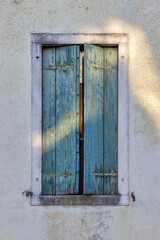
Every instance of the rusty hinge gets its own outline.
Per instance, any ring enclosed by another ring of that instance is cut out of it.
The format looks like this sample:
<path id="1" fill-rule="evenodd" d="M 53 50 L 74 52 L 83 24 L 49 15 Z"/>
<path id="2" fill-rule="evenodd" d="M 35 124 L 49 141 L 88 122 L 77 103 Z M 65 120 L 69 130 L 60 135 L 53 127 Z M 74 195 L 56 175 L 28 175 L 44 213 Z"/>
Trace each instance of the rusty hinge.
<path id="1" fill-rule="evenodd" d="M 24 194 L 28 197 L 33 195 L 33 191 L 32 193 L 30 190 L 26 190 L 23 192 L 21 193 Z"/>
<path id="2" fill-rule="evenodd" d="M 74 68 L 74 65 L 59 65 L 59 66 L 45 67 L 42 68 L 45 70 L 52 70 L 61 69 L 70 68 Z"/>
<path id="3" fill-rule="evenodd" d="M 135 193 L 133 192 L 131 192 L 131 195 L 132 201 L 135 201 Z"/>
<path id="4" fill-rule="evenodd" d="M 92 67 L 103 69 L 117 69 L 117 67 L 116 67 L 112 66 L 114 67 L 110 66 L 106 66 L 94 64 L 91 64 Z"/>
<path id="5" fill-rule="evenodd" d="M 99 172 L 95 173 L 97 172 L 92 172 L 91 174 L 96 176 L 100 176 L 104 177 L 109 176 L 117 176 L 117 173 L 97 173 Z"/>
<path id="6" fill-rule="evenodd" d="M 51 177 L 49 176 L 54 177 L 65 177 L 72 176 L 72 173 L 45 173 L 47 174 L 43 173 L 43 176 L 46 176 Z"/>

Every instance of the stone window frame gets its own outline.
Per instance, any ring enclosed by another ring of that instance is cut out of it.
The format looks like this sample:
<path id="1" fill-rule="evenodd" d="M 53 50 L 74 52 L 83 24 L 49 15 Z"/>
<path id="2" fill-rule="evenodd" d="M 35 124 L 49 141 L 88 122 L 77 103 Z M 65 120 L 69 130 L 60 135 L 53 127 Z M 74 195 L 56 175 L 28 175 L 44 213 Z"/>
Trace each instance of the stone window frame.
<path id="1" fill-rule="evenodd" d="M 31 145 L 32 151 L 31 155 L 32 159 L 31 190 L 33 194 L 31 198 L 31 205 L 125 205 L 129 205 L 129 188 L 128 149 L 128 34 L 124 33 L 116 34 L 107 34 L 93 33 L 89 34 L 83 33 L 78 34 L 70 33 L 66 34 L 48 33 L 31 33 L 32 77 L 32 124 L 31 129 L 32 147 Z M 85 43 L 94 44 L 102 46 L 118 46 L 118 195 L 41 195 L 42 175 L 42 110 L 42 46 L 48 46 L 72 45 L 77 44 L 81 45 Z"/>

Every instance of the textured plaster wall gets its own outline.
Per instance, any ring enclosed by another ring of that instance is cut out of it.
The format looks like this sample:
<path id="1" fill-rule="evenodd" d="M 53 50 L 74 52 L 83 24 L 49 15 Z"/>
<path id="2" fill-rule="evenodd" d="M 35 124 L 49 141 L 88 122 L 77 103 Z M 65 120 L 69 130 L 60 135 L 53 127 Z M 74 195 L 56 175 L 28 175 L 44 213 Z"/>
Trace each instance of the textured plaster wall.
<path id="1" fill-rule="evenodd" d="M 69 0 L 0 0 L 0 130 L 0 240 L 7 240 L 53 240 L 137 240 L 158 240 L 160 235 L 160 216 L 159 212 L 160 196 L 160 90 L 160 26 L 159 22 L 160 10 L 160 0 Z M 131 202 L 129 207 L 116 206 L 90 207 L 42 207 L 31 207 L 29 199 L 22 195 L 23 191 L 31 186 L 31 36 L 32 32 L 63 33 L 129 33 L 129 177 L 130 191 L 135 191 L 136 197 L 136 203 Z"/>

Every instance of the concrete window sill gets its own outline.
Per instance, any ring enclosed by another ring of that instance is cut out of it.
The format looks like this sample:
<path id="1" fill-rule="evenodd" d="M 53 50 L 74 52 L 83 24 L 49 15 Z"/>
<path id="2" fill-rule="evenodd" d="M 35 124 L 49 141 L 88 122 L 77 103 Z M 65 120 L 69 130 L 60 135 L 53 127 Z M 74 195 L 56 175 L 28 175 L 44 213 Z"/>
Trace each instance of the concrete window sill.
<path id="1" fill-rule="evenodd" d="M 31 198 L 31 205 L 36 206 L 45 205 L 43 206 L 52 205 L 90 205 L 94 206 L 111 205 L 129 205 L 129 197 L 128 195 L 124 196 L 118 195 L 53 195 L 55 196 L 47 195 L 33 195 Z"/>

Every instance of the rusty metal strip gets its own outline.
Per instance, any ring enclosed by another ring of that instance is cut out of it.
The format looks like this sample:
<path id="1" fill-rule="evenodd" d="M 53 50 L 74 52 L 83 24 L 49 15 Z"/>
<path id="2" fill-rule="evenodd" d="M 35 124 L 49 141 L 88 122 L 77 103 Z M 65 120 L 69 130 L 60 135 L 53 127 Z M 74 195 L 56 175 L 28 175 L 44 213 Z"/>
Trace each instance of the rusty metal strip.
<path id="1" fill-rule="evenodd" d="M 104 177 L 109 176 L 113 176 L 114 177 L 115 176 L 116 178 L 117 174 L 118 173 L 98 173 L 92 172 L 91 174 L 96 176 L 100 176 Z"/>
<path id="2" fill-rule="evenodd" d="M 48 177 L 65 177 L 72 176 L 72 173 L 47 173 L 45 174 L 44 172 L 43 176 Z"/>
<path id="3" fill-rule="evenodd" d="M 119 69 L 117 67 L 105 66 L 95 64 L 91 64 L 92 67 L 103 69 Z"/>
<path id="4" fill-rule="evenodd" d="M 48 67 L 43 67 L 43 70 L 52 70 L 61 69 L 70 68 L 74 68 L 74 67 L 73 63 L 72 65 L 63 65 Z"/>

